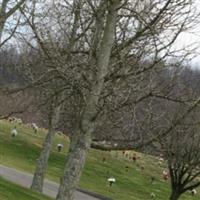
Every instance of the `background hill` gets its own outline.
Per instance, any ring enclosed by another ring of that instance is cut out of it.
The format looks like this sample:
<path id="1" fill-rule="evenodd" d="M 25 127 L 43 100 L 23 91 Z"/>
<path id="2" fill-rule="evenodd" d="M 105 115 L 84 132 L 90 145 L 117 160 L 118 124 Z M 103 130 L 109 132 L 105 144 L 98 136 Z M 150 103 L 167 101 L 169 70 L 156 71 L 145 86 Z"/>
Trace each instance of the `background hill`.
<path id="1" fill-rule="evenodd" d="M 90 150 L 87 158 L 87 162 L 81 179 L 80 186 L 82 188 L 111 197 L 116 200 L 151 200 L 150 195 L 152 192 L 156 194 L 156 200 L 167 200 L 170 193 L 170 186 L 169 181 L 164 181 L 162 178 L 162 172 L 165 167 L 165 163 L 159 164 L 158 158 L 138 153 L 136 153 L 138 158 L 135 163 L 129 158 L 136 152 L 126 152 L 129 156 L 124 156 L 122 151 L 112 152 L 105 152 L 94 150 Z M 46 129 L 40 129 L 36 135 L 33 130 L 24 125 L 16 125 L 19 133 L 16 138 L 11 138 L 10 131 L 16 124 L 9 123 L 6 121 L 0 121 L 0 164 L 21 170 L 33 173 L 35 166 L 36 160 L 40 152 L 42 146 L 42 142 L 46 133 Z M 68 138 L 62 135 L 57 135 L 52 150 L 47 173 L 47 178 L 59 182 L 59 179 L 63 172 L 64 162 L 67 154 Z M 194 197 L 189 194 L 185 195 L 180 198 L 182 200 L 198 200 L 200 197 L 200 192 Z M 111 176 L 116 177 L 116 182 L 112 187 L 108 187 L 107 178 Z M 56 147 L 58 143 L 64 144 L 64 148 L 62 152 L 58 154 Z M 156 181 L 152 184 L 150 180 L 153 175 Z M 2 194 L 6 190 L 0 190 Z M 14 190 L 12 186 L 10 186 L 11 190 Z M 102 162 L 104 158 L 106 162 Z"/>

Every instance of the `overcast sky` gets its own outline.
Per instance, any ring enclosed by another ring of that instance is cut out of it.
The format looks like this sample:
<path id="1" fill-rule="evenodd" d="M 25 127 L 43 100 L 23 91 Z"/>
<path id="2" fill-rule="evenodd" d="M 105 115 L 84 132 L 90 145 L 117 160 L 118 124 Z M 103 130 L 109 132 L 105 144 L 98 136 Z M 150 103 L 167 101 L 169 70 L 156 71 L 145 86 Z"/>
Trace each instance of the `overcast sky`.
<path id="1" fill-rule="evenodd" d="M 196 47 L 197 48 L 195 52 L 194 52 L 196 55 L 194 59 L 192 61 L 193 66 L 196 67 L 200 68 L 200 22 L 196 27 L 190 30 L 186 33 L 185 32 L 180 34 L 175 44 L 178 48 L 181 47 L 189 48 L 191 46 L 190 48 L 192 48 Z M 196 8 L 199 13 L 200 11 L 200 0 L 196 0 Z M 199 23 L 200 21 L 200 17 L 199 17 L 198 21 L 199 19 Z"/>
<path id="2" fill-rule="evenodd" d="M 193 32 L 183 33 L 180 34 L 175 44 L 178 47 L 176 48 L 181 48 L 183 47 L 188 49 L 192 49 L 196 48 L 195 52 L 194 50 L 195 58 L 193 58 L 192 63 L 194 66 L 200 68 L 200 24 Z"/>

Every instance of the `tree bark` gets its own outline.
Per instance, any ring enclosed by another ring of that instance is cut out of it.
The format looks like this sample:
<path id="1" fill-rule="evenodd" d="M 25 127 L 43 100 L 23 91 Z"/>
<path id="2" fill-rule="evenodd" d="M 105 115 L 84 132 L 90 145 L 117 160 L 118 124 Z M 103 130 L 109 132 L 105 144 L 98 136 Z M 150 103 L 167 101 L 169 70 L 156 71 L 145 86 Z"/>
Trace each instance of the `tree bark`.
<path id="1" fill-rule="evenodd" d="M 32 190 L 36 191 L 41 193 L 43 188 L 44 179 L 46 171 L 48 165 L 48 161 L 51 149 L 52 144 L 55 134 L 55 130 L 58 123 L 61 110 L 61 106 L 57 106 L 59 107 L 54 108 L 52 113 L 50 117 L 49 128 L 48 134 L 46 136 L 43 146 L 43 148 L 37 161 L 37 163 L 31 187 Z"/>
<path id="2" fill-rule="evenodd" d="M 85 134 L 84 136 L 80 134 L 76 134 L 72 140 L 71 139 L 69 151 L 67 158 L 66 163 L 64 170 L 64 174 L 62 178 L 61 177 L 61 181 L 58 193 L 56 199 L 59 200 L 70 200 L 74 199 L 74 193 L 75 191 L 81 175 L 81 173 L 85 163 L 87 151 L 89 149 L 90 145 L 90 138 L 91 138 L 89 134 Z"/>
<path id="3" fill-rule="evenodd" d="M 0 21 L 0 45 L 2 40 L 1 37 L 2 39 L 2 36 L 4 25 L 3 21 L 2 24 Z"/>
<path id="4" fill-rule="evenodd" d="M 175 190 L 173 190 L 170 197 L 170 200 L 178 200 L 180 196 L 180 193 Z"/>
<path id="5" fill-rule="evenodd" d="M 1 6 L 0 9 L 0 45 L 1 43 L 3 30 L 4 30 L 5 21 L 6 21 L 5 17 L 6 13 L 7 2 L 3 1 Z"/>

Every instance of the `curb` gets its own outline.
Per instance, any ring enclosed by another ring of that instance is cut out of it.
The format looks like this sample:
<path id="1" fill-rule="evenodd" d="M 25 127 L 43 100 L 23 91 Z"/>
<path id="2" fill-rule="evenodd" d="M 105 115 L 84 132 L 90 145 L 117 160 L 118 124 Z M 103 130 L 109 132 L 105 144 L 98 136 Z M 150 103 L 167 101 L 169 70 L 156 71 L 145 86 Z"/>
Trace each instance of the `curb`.
<path id="1" fill-rule="evenodd" d="M 101 200 L 114 200 L 110 198 L 96 193 L 94 192 L 92 192 L 78 188 L 77 191 L 84 193 L 88 195 L 92 196 Z"/>

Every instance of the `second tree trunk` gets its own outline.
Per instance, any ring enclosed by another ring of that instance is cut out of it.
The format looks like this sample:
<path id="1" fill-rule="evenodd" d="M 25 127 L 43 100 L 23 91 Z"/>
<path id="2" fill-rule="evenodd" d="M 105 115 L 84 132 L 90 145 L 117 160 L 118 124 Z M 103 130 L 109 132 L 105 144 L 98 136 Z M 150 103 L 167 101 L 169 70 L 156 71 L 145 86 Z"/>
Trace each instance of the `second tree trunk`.
<path id="1" fill-rule="evenodd" d="M 59 120 L 60 112 L 61 107 L 59 106 L 60 107 L 53 108 L 53 111 L 50 117 L 49 128 L 49 130 L 44 142 L 42 152 L 41 152 L 37 162 L 36 169 L 33 178 L 31 189 L 38 192 L 42 192 L 44 180 L 45 175 L 48 164 L 49 157 L 53 140 L 55 135 L 55 130 Z"/>

